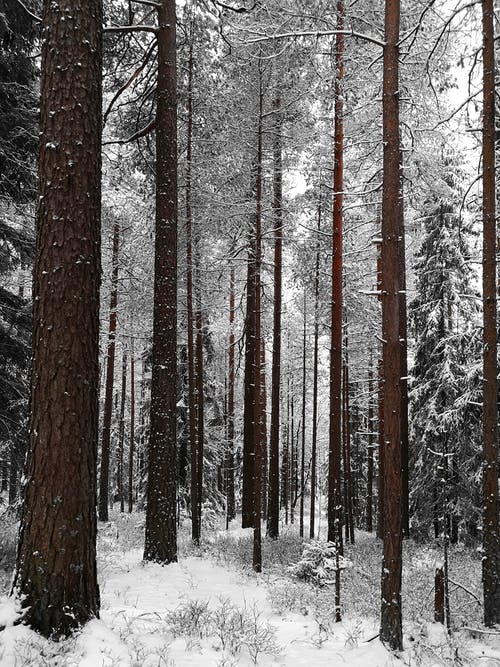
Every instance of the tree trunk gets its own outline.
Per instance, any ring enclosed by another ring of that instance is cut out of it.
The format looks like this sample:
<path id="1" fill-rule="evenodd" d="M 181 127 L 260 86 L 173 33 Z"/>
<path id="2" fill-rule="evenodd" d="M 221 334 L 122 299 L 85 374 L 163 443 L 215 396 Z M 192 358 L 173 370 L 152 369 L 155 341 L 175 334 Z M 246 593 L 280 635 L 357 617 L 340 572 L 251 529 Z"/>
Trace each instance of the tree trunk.
<path id="1" fill-rule="evenodd" d="M 408 346 L 407 335 L 407 316 L 405 236 L 403 190 L 402 168 L 402 152 L 400 152 L 400 207 L 399 230 L 399 283 L 400 287 L 399 298 L 399 337 L 401 349 L 401 397 L 400 418 L 401 440 L 402 484 L 402 492 L 403 534 L 405 538 L 410 538 L 409 505 L 409 459 L 408 404 L 408 367 L 407 350 Z"/>
<path id="2" fill-rule="evenodd" d="M 305 485 L 305 427 L 306 405 L 306 317 L 306 291 L 304 288 L 303 303 L 303 339 L 302 362 L 302 396 L 301 441 L 300 485 L 300 504 L 299 527 L 299 536 L 303 539 L 304 533 L 304 507 Z"/>
<path id="3" fill-rule="evenodd" d="M 282 161 L 281 128 L 281 118 L 279 111 L 281 104 L 279 91 L 274 101 L 274 109 L 276 113 L 276 120 L 273 150 L 273 192 L 274 248 L 274 291 L 273 314 L 273 341 L 272 364 L 271 399 L 271 418 L 269 452 L 269 483 L 267 533 L 273 540 L 279 536 L 279 451 L 280 417 L 280 387 L 281 365 L 281 320 L 282 298 L 282 257 L 283 235 Z"/>
<path id="4" fill-rule="evenodd" d="M 500 544 L 498 506 L 498 448 L 497 395 L 496 278 L 495 167 L 495 71 L 494 48 L 494 17 L 493 0 L 483 0 L 483 205 L 483 398 L 483 569 L 484 621 L 486 626 L 491 627 L 500 623 Z"/>
<path id="5" fill-rule="evenodd" d="M 368 413 L 367 426 L 368 436 L 367 459 L 367 479 L 366 522 L 366 530 L 371 533 L 373 530 L 373 479 L 374 475 L 373 438 L 374 419 L 373 400 L 373 380 L 372 359 L 370 355 L 370 362 L 368 374 Z"/>
<path id="6" fill-rule="evenodd" d="M 135 439 L 135 360 L 132 346 L 130 372 L 130 435 L 129 454 L 128 477 L 128 512 L 131 513 L 133 508 L 133 479 L 134 461 Z"/>
<path id="7" fill-rule="evenodd" d="M 384 377 L 384 488 L 383 509 L 384 517 L 380 639 L 393 650 L 402 650 L 401 583 L 402 555 L 402 473 L 400 414 L 401 404 L 401 347 L 399 339 L 400 304 L 399 257 L 398 239 L 401 223 L 400 197 L 399 128 L 399 34 L 400 0 L 386 0 L 385 23 L 385 41 L 383 61 L 383 176 L 382 231 L 382 285 L 383 289 L 382 308 L 383 367 Z"/>
<path id="8" fill-rule="evenodd" d="M 333 211 L 332 281 L 330 374 L 330 405 L 328 487 L 328 541 L 334 542 L 339 555 L 343 554 L 341 482 L 342 420 L 341 394 L 342 390 L 342 302 L 343 268 L 342 248 L 343 226 L 342 214 L 343 188 L 343 111 L 344 35 L 340 33 L 336 34 L 335 52 L 336 77 L 335 82 L 335 101 Z M 335 587 L 335 610 L 337 623 L 341 620 L 340 605 L 340 571 L 337 567 Z M 344 28 L 344 5 L 342 0 L 337 1 L 337 29 L 341 32 Z"/>
<path id="9" fill-rule="evenodd" d="M 197 461 L 196 465 L 197 473 L 197 513 L 199 529 L 201 534 L 201 522 L 204 466 L 204 388 L 203 355 L 203 320 L 201 302 L 201 288 L 199 274 L 199 270 L 197 270 L 198 276 L 198 289 L 197 304 L 195 316 L 196 336 L 196 356 L 195 360 L 196 374 L 197 427 L 197 451 L 196 455 Z"/>
<path id="10" fill-rule="evenodd" d="M 177 325 L 177 160 L 176 95 L 176 21 L 174 0 L 159 0 L 157 33 L 158 57 L 156 127 L 156 215 L 153 326 L 150 439 L 148 458 L 147 504 L 144 560 L 162 563 L 177 561 L 176 504 L 176 425 Z"/>
<path id="11" fill-rule="evenodd" d="M 190 44 L 188 66 L 187 110 L 186 189 L 185 199 L 186 211 L 186 281 L 187 303 L 187 336 L 189 431 L 191 470 L 191 491 L 190 496 L 192 525 L 191 532 L 193 542 L 198 545 L 200 538 L 200 525 L 199 516 L 196 510 L 199 506 L 198 487 L 197 427 L 196 423 L 197 417 L 194 351 L 193 298 L 193 233 L 191 199 L 191 176 L 193 120 L 192 95 L 193 61 L 193 48 Z"/>
<path id="12" fill-rule="evenodd" d="M 110 452 L 110 444 L 114 382 L 115 347 L 116 335 L 118 287 L 118 277 L 119 269 L 118 264 L 120 236 L 120 227 L 119 222 L 115 220 L 113 234 L 112 269 L 107 351 L 105 393 L 103 413 L 101 448 L 101 458 L 99 496 L 98 515 L 100 521 L 108 521 Z"/>
<path id="13" fill-rule="evenodd" d="M 265 342 L 262 336 L 260 346 L 261 351 L 260 364 L 260 404 L 260 432 L 261 454 L 261 517 L 267 517 L 267 508 L 268 496 L 267 492 L 268 478 L 267 427 L 267 403 L 265 353 Z"/>
<path id="14" fill-rule="evenodd" d="M 319 279 L 320 257 L 320 249 L 319 236 L 321 228 L 321 203 L 318 207 L 317 237 L 316 252 L 315 282 L 314 328 L 313 374 L 313 394 L 312 417 L 312 433 L 311 456 L 311 479 L 310 518 L 309 535 L 310 539 L 314 539 L 315 533 L 315 515 L 317 464 L 317 425 L 318 417 L 317 413 L 318 401 L 318 359 L 319 337 Z"/>
<path id="15" fill-rule="evenodd" d="M 127 355 L 124 348 L 122 359 L 121 397 L 120 403 L 119 422 L 118 453 L 118 461 L 117 488 L 120 505 L 120 511 L 124 513 L 124 499 L 123 476 L 124 452 L 125 424 L 125 407 L 126 397 Z"/>
<path id="16" fill-rule="evenodd" d="M 98 432 L 100 232 L 102 10 L 100 0 L 89 0 L 84 3 L 59 0 L 45 0 L 43 8 L 42 40 L 41 123 L 39 167 L 39 204 L 37 214 L 37 236 L 33 291 L 34 315 L 30 434 L 24 503 L 13 589 L 19 595 L 25 610 L 22 621 L 47 637 L 56 638 L 66 635 L 99 614 L 99 592 L 96 573 L 96 468 Z"/>
<path id="17" fill-rule="evenodd" d="M 226 480 L 227 518 L 228 522 L 235 518 L 235 491 L 234 462 L 234 395 L 235 373 L 235 341 L 234 328 L 235 306 L 235 268 L 232 264 L 230 274 L 229 315 L 229 325 L 230 329 L 229 344 L 228 375 L 228 392 L 227 415 L 227 448 L 226 471 Z"/>

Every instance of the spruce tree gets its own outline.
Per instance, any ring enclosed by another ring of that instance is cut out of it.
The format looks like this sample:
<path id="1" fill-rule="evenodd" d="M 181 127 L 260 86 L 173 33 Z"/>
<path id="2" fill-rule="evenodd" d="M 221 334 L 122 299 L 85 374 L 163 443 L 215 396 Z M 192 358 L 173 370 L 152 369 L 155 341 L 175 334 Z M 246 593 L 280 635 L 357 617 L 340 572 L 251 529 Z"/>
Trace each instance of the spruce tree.
<path id="1" fill-rule="evenodd" d="M 415 355 L 411 393 L 412 457 L 412 520 L 417 531 L 427 533 L 433 524 L 435 537 L 446 531 L 453 541 L 457 540 L 459 524 L 467 530 L 479 522 L 480 499 L 477 485 L 471 485 L 471 479 L 480 480 L 480 445 L 481 441 L 480 380 L 479 370 L 481 355 L 478 303 L 478 295 L 473 287 L 477 279 L 470 263 L 470 229 L 458 216 L 458 195 L 435 196 L 425 204 L 430 213 L 423 218 L 424 234 L 416 265 L 416 298 L 410 303 L 410 319 L 415 339 Z"/>

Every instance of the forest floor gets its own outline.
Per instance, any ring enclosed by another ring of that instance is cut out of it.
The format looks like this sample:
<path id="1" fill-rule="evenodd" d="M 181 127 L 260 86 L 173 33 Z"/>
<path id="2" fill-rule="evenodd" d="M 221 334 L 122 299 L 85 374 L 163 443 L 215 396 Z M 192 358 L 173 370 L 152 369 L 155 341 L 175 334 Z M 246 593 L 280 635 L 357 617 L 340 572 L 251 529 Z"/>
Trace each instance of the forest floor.
<path id="1" fill-rule="evenodd" d="M 301 558 L 302 546 L 294 527 L 285 527 L 278 542 L 264 541 L 263 574 L 255 574 L 250 567 L 252 532 L 236 528 L 206 531 L 201 548 L 194 548 L 190 540 L 188 521 L 179 530 L 179 562 L 163 567 L 142 562 L 144 516 L 138 513 L 122 515 L 113 512 L 111 522 L 99 526 L 99 575 L 102 607 L 100 619 L 92 621 L 76 636 L 58 643 L 45 640 L 23 625 L 13 625 L 18 613 L 14 601 L 6 596 L 10 580 L 15 526 L 3 532 L 0 562 L 0 625 L 8 626 L 0 635 L 0 666 L 5 667 L 41 666 L 68 667 L 145 667 L 262 665 L 378 667 L 394 665 L 478 665 L 489 667 L 500 664 L 500 633 L 488 635 L 481 623 L 480 559 L 477 553 L 460 545 L 452 548 L 450 558 L 452 632 L 449 636 L 439 624 L 433 623 L 433 580 L 435 564 L 442 559 L 438 545 L 424 545 L 406 541 L 403 578 L 404 652 L 397 656 L 390 654 L 378 640 L 380 544 L 372 535 L 358 531 L 355 545 L 346 545 L 346 555 L 352 565 L 342 573 L 342 623 L 335 623 L 333 591 L 296 580 L 287 569 Z"/>

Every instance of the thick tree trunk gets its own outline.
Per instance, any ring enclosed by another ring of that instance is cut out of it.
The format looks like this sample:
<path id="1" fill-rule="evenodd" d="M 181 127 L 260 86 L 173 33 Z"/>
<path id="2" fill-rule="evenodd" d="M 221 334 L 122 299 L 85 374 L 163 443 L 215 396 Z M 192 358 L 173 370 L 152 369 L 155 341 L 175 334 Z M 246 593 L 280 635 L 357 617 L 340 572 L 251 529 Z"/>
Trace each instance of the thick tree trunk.
<path id="1" fill-rule="evenodd" d="M 399 127 L 399 34 L 400 0 L 386 0 L 385 23 L 385 41 L 383 62 L 383 183 L 382 224 L 382 324 L 384 391 L 384 482 L 383 513 L 384 519 L 380 639 L 393 650 L 402 650 L 401 580 L 402 558 L 402 467 L 400 417 L 401 401 L 401 347 L 399 339 L 400 313 L 399 248 L 398 238 L 401 224 L 400 198 Z"/>
<path id="2" fill-rule="evenodd" d="M 160 0 L 157 31 L 158 57 L 156 127 L 156 208 L 155 265 L 153 319 L 153 361 L 152 366 L 150 440 L 148 458 L 147 504 L 144 559 L 161 563 L 177 562 L 176 503 L 176 407 L 177 343 L 177 181 L 176 64 L 176 27 L 175 0 Z"/>
<path id="3" fill-rule="evenodd" d="M 335 58 L 336 71 L 335 86 L 334 168 L 332 273 L 331 333 L 330 356 L 330 405 L 328 487 L 328 540 L 335 543 L 338 555 L 343 554 L 342 523 L 341 479 L 342 428 L 342 297 L 343 275 L 342 243 L 343 229 L 342 211 L 343 191 L 343 81 L 344 35 L 340 33 L 336 35 Z M 341 620 L 340 607 L 340 570 L 336 569 L 335 608 L 337 622 Z M 340 0 L 337 3 L 337 30 L 344 30 L 344 3 Z"/>
<path id="4" fill-rule="evenodd" d="M 106 368 L 105 393 L 103 413 L 101 448 L 100 478 L 98 516 L 100 521 L 108 521 L 109 489 L 110 449 L 110 444 L 114 382 L 115 347 L 116 335 L 118 287 L 118 279 L 119 269 L 118 264 L 120 236 L 120 227 L 119 222 L 115 220 L 113 234 L 112 269 L 107 351 Z"/>
<path id="5" fill-rule="evenodd" d="M 483 206 L 483 402 L 483 569 L 484 621 L 486 626 L 491 627 L 500 623 L 500 543 L 498 507 L 498 456 L 497 385 L 496 290 L 497 286 L 496 247 L 495 192 L 495 70 L 494 47 L 494 17 L 493 0 L 483 0 Z"/>
<path id="6" fill-rule="evenodd" d="M 98 434 L 100 223 L 101 128 L 101 60 L 102 8 L 99 0 L 89 0 L 83 3 L 66 0 L 44 0 L 42 34 L 41 128 L 39 167 L 39 198 L 33 299 L 34 316 L 30 435 L 24 504 L 13 589 L 20 597 L 25 610 L 22 621 L 47 637 L 63 637 L 99 614 L 99 593 L 96 574 L 96 467 Z"/>
<path id="7" fill-rule="evenodd" d="M 273 196 L 274 244 L 274 283 L 273 328 L 272 374 L 271 389 L 271 418 L 269 452 L 269 483 L 267 533 L 269 537 L 276 539 L 279 534 L 279 465 L 280 399 L 281 354 L 281 320 L 282 298 L 282 248 L 283 244 L 282 177 L 281 118 L 279 112 L 281 100 L 278 92 L 273 104 L 276 112 L 276 120 L 273 150 Z"/>

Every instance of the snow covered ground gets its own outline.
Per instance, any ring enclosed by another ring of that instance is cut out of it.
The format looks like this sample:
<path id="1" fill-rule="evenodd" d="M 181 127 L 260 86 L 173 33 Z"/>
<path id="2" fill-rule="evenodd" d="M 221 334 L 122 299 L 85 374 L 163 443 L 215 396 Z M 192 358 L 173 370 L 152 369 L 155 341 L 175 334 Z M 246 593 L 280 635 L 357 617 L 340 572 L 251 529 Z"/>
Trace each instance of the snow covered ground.
<path id="1" fill-rule="evenodd" d="M 3 598 L 0 605 L 0 624 L 9 626 L 0 634 L 0 666 L 5 667 L 37 666 L 122 667 L 143 667 L 263 665 L 378 667 L 393 665 L 500 665 L 500 636 L 462 629 L 448 637 L 441 626 L 431 623 L 432 595 L 431 578 L 438 551 L 414 546 L 407 555 L 405 572 L 406 590 L 405 652 L 398 657 L 391 655 L 378 640 L 378 545 L 373 537 L 360 532 L 356 547 L 349 547 L 353 565 L 343 576 L 344 615 L 342 623 L 335 623 L 333 615 L 333 592 L 295 581 L 286 570 L 287 561 L 301 551 L 296 535 L 288 530 L 280 547 L 275 544 L 266 546 L 269 564 L 259 576 L 244 563 L 250 556 L 251 532 L 233 529 L 228 536 L 222 532 L 207 535 L 207 546 L 195 550 L 190 544 L 187 525 L 181 530 L 179 563 L 163 566 L 142 563 L 142 516 L 134 514 L 130 516 L 115 516 L 113 521 L 99 528 L 99 568 L 102 603 L 101 618 L 90 622 L 76 637 L 57 643 L 44 640 L 23 625 L 13 625 L 17 612 L 14 601 Z M 471 587 L 468 593 L 458 588 L 451 605 L 457 624 L 481 629 L 475 597 L 477 581 L 462 582 Z M 461 577 L 468 557 L 464 552 L 456 558 L 459 570 L 454 576 Z"/>

